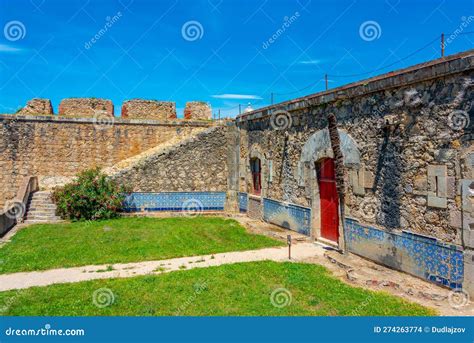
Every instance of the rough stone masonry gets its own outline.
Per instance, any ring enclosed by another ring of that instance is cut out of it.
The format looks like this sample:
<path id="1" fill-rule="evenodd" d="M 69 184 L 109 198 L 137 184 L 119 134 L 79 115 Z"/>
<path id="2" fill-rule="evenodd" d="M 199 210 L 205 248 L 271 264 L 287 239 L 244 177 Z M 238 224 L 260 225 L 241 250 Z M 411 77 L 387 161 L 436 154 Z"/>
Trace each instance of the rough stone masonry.
<path id="1" fill-rule="evenodd" d="M 227 209 L 239 210 L 241 201 L 248 203 L 244 210 L 250 215 L 307 234 L 316 239 L 360 255 L 375 261 L 451 288 L 464 288 L 474 295 L 474 107 L 474 51 L 468 51 L 330 90 L 270 106 L 241 115 L 231 125 L 200 132 L 163 149 L 156 149 L 157 144 L 179 137 L 179 132 L 193 129 L 186 120 L 175 125 L 121 119 L 112 130 L 102 132 L 94 127 L 91 119 L 0 116 L 2 138 L 0 142 L 2 175 L 0 185 L 11 198 L 20 176 L 41 174 L 52 175 L 67 167 L 67 174 L 90 165 L 110 166 L 130 157 L 154 149 L 151 153 L 114 173 L 114 177 L 138 190 L 149 192 L 175 191 L 180 192 L 227 190 Z M 339 225 L 339 240 L 328 242 L 322 236 L 321 220 L 324 215 L 318 176 L 321 161 L 334 158 L 328 128 L 328 116 L 331 112 L 336 117 L 344 168 L 345 207 Z M 193 102 L 187 105 L 184 116 L 210 120 L 212 114 L 205 103 Z M 195 122 L 201 128 L 211 126 L 211 122 Z M 255 180 L 261 181 L 261 191 L 255 192 Z"/>

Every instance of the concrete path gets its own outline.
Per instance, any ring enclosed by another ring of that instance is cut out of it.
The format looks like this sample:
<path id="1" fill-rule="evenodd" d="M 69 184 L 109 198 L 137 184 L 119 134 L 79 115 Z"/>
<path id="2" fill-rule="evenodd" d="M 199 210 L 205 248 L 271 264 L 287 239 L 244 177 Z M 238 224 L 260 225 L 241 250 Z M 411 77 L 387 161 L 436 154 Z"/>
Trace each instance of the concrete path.
<path id="1" fill-rule="evenodd" d="M 165 260 L 138 262 L 133 263 L 96 265 L 68 268 L 56 269 L 34 272 L 24 272 L 0 275 L 0 291 L 29 288 L 36 286 L 45 286 L 60 283 L 71 283 L 89 280 L 113 278 L 124 278 L 150 274 L 157 274 L 174 271 L 208 267 L 241 262 L 247 262 L 268 260 L 275 261 L 288 261 L 288 247 L 281 247 L 279 248 L 268 248 L 257 250 L 223 253 L 211 255 L 177 258 Z M 321 246 L 310 243 L 299 243 L 292 246 L 292 261 L 300 261 L 312 257 L 323 256 L 325 251 Z"/>

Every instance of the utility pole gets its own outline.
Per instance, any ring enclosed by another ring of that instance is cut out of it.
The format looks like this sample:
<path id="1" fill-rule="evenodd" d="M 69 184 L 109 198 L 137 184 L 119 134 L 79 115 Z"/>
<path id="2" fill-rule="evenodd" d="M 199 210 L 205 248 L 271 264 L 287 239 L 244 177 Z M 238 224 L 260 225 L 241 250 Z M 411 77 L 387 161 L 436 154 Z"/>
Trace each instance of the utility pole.
<path id="1" fill-rule="evenodd" d="M 328 90 L 328 76 L 329 75 L 325 74 L 325 89 Z"/>
<path id="2" fill-rule="evenodd" d="M 218 113 L 218 117 L 219 123 L 221 118 L 220 110 L 219 108 Z"/>
<path id="3" fill-rule="evenodd" d="M 441 57 L 444 57 L 445 51 L 444 37 L 444 33 L 442 33 L 441 36 Z"/>
<path id="4" fill-rule="evenodd" d="M 274 94 L 272 91 L 271 96 L 271 105 L 275 104 L 274 103 Z"/>
<path id="5" fill-rule="evenodd" d="M 241 104 L 239 104 L 239 116 L 241 113 Z"/>

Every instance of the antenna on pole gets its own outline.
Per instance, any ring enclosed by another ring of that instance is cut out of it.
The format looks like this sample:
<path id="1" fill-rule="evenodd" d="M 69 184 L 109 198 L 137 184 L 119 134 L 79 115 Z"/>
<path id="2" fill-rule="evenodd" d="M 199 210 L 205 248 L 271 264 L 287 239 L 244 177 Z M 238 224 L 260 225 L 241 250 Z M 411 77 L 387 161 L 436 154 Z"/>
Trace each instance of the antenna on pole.
<path id="1" fill-rule="evenodd" d="M 325 89 L 328 90 L 328 76 L 329 75 L 325 74 Z"/>
<path id="2" fill-rule="evenodd" d="M 444 33 L 442 33 L 441 36 L 441 57 L 444 57 L 445 51 L 444 35 Z"/>

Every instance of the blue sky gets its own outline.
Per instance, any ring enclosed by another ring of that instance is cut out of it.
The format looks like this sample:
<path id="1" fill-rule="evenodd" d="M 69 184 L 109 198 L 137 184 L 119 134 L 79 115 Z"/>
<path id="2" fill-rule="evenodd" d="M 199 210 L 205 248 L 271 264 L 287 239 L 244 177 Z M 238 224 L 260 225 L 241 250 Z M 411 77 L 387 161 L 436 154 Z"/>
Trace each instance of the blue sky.
<path id="1" fill-rule="evenodd" d="M 61 99 L 69 97 L 95 97 L 111 99 L 115 105 L 115 114 L 119 116 L 121 104 L 125 99 L 140 98 L 175 101 L 180 118 L 186 101 L 199 100 L 210 102 L 215 113 L 220 108 L 223 116 L 235 116 L 241 103 L 244 108 L 249 101 L 256 108 L 269 104 L 272 91 L 276 102 L 321 91 L 325 86 L 323 77 L 328 74 L 330 88 L 439 57 L 440 51 L 438 38 L 441 33 L 474 31 L 474 0 L 383 0 L 379 1 L 253 0 L 176 0 L 157 1 L 145 0 L 0 0 L 0 95 L 0 113 L 13 113 L 33 97 L 50 98 L 56 112 Z M 474 48 L 474 34 L 455 35 L 446 46 L 446 55 Z M 432 44 L 413 56 L 384 69 L 378 70 L 403 58 L 434 40 Z"/>

